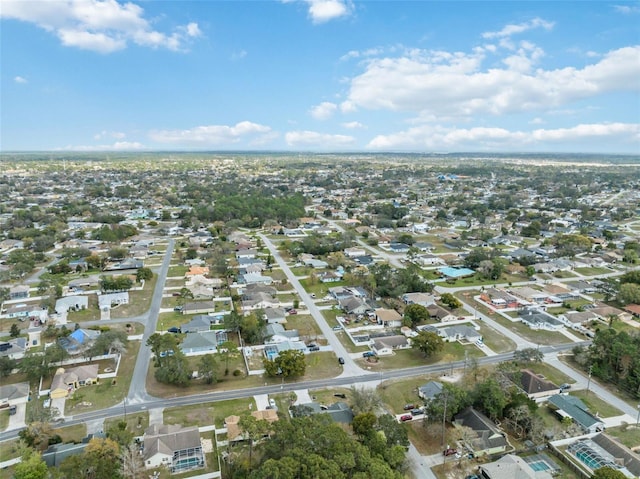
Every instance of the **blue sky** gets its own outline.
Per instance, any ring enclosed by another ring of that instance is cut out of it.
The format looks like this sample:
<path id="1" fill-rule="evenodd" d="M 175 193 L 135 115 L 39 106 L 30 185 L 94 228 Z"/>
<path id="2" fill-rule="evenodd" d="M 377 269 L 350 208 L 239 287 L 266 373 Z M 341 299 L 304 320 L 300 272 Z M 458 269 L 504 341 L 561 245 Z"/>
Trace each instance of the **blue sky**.
<path id="1" fill-rule="evenodd" d="M 640 2 L 375 1 L 335 0 L 231 1 L 0 0 L 1 150 L 281 150 L 302 151 L 531 152 L 640 153 Z"/>

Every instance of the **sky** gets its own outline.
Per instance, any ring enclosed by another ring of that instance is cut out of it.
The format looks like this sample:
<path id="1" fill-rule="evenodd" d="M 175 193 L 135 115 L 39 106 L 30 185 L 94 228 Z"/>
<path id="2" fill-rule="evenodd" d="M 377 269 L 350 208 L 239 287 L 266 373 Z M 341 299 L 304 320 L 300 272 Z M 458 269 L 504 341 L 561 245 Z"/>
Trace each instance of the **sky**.
<path id="1" fill-rule="evenodd" d="M 0 0 L 0 150 L 140 151 L 153 150 L 372 152 L 499 152 L 640 154 L 640 1 L 437 1 L 331 0 L 237 1 Z"/>

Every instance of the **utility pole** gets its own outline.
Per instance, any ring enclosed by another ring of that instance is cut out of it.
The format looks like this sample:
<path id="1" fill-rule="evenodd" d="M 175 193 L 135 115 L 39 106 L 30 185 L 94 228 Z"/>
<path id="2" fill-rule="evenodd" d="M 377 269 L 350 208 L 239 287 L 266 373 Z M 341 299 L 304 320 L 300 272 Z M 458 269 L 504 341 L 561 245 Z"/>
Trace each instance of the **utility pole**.
<path id="1" fill-rule="evenodd" d="M 586 393 L 588 396 L 590 386 L 592 371 L 592 365 L 589 366 L 588 382 L 587 386 Z"/>
<path id="2" fill-rule="evenodd" d="M 449 392 L 447 391 L 444 396 L 444 406 L 442 422 L 442 446 L 446 445 L 445 444 L 445 437 L 446 427 L 445 429 L 446 417 L 447 405 Z"/>

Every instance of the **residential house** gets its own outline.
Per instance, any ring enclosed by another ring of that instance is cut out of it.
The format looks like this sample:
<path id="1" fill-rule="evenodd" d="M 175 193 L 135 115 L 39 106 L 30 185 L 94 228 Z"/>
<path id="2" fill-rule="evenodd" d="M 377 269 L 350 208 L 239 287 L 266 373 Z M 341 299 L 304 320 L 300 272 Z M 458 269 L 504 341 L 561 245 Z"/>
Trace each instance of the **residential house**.
<path id="1" fill-rule="evenodd" d="M 393 328 L 400 328 L 402 325 L 402 316 L 394 309 L 379 308 L 374 310 L 375 317 L 378 324 L 386 327 Z"/>
<path id="2" fill-rule="evenodd" d="M 357 315 L 364 314 L 371 309 L 368 305 L 363 299 L 355 297 L 349 297 L 345 299 L 339 300 L 339 304 L 341 308 L 345 313 Z"/>
<path id="3" fill-rule="evenodd" d="M 552 475 L 545 471 L 535 471 L 524 459 L 512 454 L 508 454 L 493 462 L 485 464 L 480 466 L 480 476 L 484 479 L 552 479 Z"/>
<path id="4" fill-rule="evenodd" d="M 517 373 L 510 375 L 510 379 L 531 399 L 546 397 L 555 394 L 559 391 L 559 386 L 532 371 L 528 369 L 522 369 Z"/>
<path id="5" fill-rule="evenodd" d="M 9 299 L 12 300 L 27 298 L 29 297 L 29 286 L 25 285 L 18 285 L 10 287 L 9 293 Z"/>
<path id="6" fill-rule="evenodd" d="M 284 309 L 280 307 L 273 308 L 272 306 L 267 308 L 263 309 L 263 318 L 268 324 L 285 323 L 286 321 L 286 313 Z"/>
<path id="7" fill-rule="evenodd" d="M 99 309 L 105 311 L 110 309 L 114 306 L 129 304 L 129 293 L 125 291 L 125 292 L 110 293 L 98 295 L 98 299 Z"/>
<path id="8" fill-rule="evenodd" d="M 276 308 L 280 306 L 280 303 L 278 299 L 267 293 L 259 292 L 254 293 L 244 294 L 242 302 L 242 309 L 244 312 L 261 309 L 272 308 Z"/>
<path id="9" fill-rule="evenodd" d="M 429 382 L 419 387 L 418 388 L 418 396 L 426 402 L 431 400 L 440 394 L 443 390 L 443 383 L 436 381 L 429 381 Z"/>
<path id="10" fill-rule="evenodd" d="M 406 253 L 409 251 L 410 247 L 408 244 L 394 242 L 389 244 L 389 250 L 393 253 Z"/>
<path id="11" fill-rule="evenodd" d="M 72 295 L 63 297 L 56 300 L 55 309 L 56 313 L 61 314 L 70 311 L 77 311 L 85 309 L 88 307 L 88 297 L 79 295 Z"/>
<path id="12" fill-rule="evenodd" d="M 209 315 L 196 315 L 188 322 L 180 326 L 181 333 L 194 333 L 206 331 L 210 331 L 212 322 L 215 318 Z"/>
<path id="13" fill-rule="evenodd" d="M 527 303 L 543 304 L 550 294 L 539 291 L 533 288 L 526 286 L 520 287 L 512 288 L 508 291 L 515 296 L 524 299 Z"/>
<path id="14" fill-rule="evenodd" d="M 329 267 L 328 263 L 322 260 L 314 259 L 315 258 L 311 258 L 309 259 L 305 259 L 303 263 L 306 266 L 311 267 L 315 269 L 324 269 Z"/>
<path id="15" fill-rule="evenodd" d="M 22 303 L 14 304 L 8 304 L 4 303 L 4 308 L 0 317 L 5 318 L 14 319 L 18 319 L 22 321 L 26 320 L 29 316 L 41 316 L 41 312 L 47 309 L 43 310 L 39 305 L 33 304 Z"/>
<path id="16" fill-rule="evenodd" d="M 640 318 L 640 305 L 638 304 L 629 304 L 625 306 L 624 310 L 628 313 L 632 315 L 637 318 Z"/>
<path id="17" fill-rule="evenodd" d="M 338 282 L 342 280 L 342 277 L 335 272 L 331 271 L 326 271 L 328 272 L 323 272 L 319 277 L 319 278 L 322 283 L 333 283 Z"/>
<path id="18" fill-rule="evenodd" d="M 517 308 L 525 304 L 525 303 L 507 292 L 496 288 L 488 288 L 481 293 L 480 298 L 481 300 L 497 309 L 508 309 Z"/>
<path id="19" fill-rule="evenodd" d="M 365 249 L 357 247 L 353 247 L 349 248 L 345 248 L 344 251 L 345 256 L 349 258 L 354 258 L 362 256 L 364 256 L 367 254 L 365 250 Z"/>
<path id="20" fill-rule="evenodd" d="M 394 335 L 392 336 L 387 336 L 375 339 L 371 347 L 372 351 L 378 356 L 385 356 L 394 354 L 394 350 L 403 349 L 407 349 L 411 347 L 409 341 L 405 335 Z"/>
<path id="21" fill-rule="evenodd" d="M 588 467 L 591 471 L 603 467 L 609 467 L 621 473 L 627 478 L 634 479 L 640 477 L 640 456 L 624 445 L 617 439 L 604 433 L 600 433 L 588 438 L 583 438 L 569 445 L 567 452 Z"/>
<path id="22" fill-rule="evenodd" d="M 88 364 L 66 370 L 62 367 L 58 369 L 53 377 L 49 394 L 52 399 L 62 398 L 67 397 L 80 387 L 98 383 L 98 364 Z"/>
<path id="23" fill-rule="evenodd" d="M 441 322 L 446 322 L 455 320 L 458 318 L 446 309 L 436 304 L 431 304 L 426 307 L 428 311 L 431 318 L 437 320 Z"/>
<path id="24" fill-rule="evenodd" d="M 23 358 L 28 348 L 28 342 L 25 338 L 19 337 L 10 339 L 8 341 L 0 342 L 0 357 L 7 357 L 10 359 L 17 360 Z"/>
<path id="25" fill-rule="evenodd" d="M 214 331 L 209 331 L 193 332 L 187 333 L 179 347 L 186 356 L 192 356 L 216 353 L 218 350 L 218 346 L 228 340 L 226 331 L 220 330 L 216 330 Z"/>
<path id="26" fill-rule="evenodd" d="M 78 278 L 73 280 L 69 281 L 68 286 L 70 290 L 76 290 L 81 289 L 92 288 L 98 286 L 100 282 L 100 277 L 97 275 L 90 275 L 90 276 Z"/>
<path id="27" fill-rule="evenodd" d="M 408 305 L 415 304 L 421 305 L 426 307 L 432 304 L 435 304 L 435 297 L 429 293 L 416 292 L 412 293 L 407 293 L 402 296 L 402 300 Z"/>
<path id="28" fill-rule="evenodd" d="M 30 386 L 28 382 L 20 382 L 22 383 L 4 384 L 0 385 L 0 409 L 11 406 L 27 403 L 30 393 Z"/>
<path id="29" fill-rule="evenodd" d="M 562 320 L 568 325 L 575 328 L 595 320 L 600 320 L 599 316 L 590 310 L 580 312 L 576 311 L 568 311 L 558 318 Z"/>
<path id="30" fill-rule="evenodd" d="M 468 407 L 454 417 L 454 426 L 459 427 L 468 427 L 475 433 L 475 437 L 465 440 L 465 445 L 477 457 L 505 452 L 510 445 L 509 444 L 504 433 L 500 430 L 496 424 L 483 414 L 472 407 Z"/>
<path id="31" fill-rule="evenodd" d="M 215 313 L 216 309 L 215 302 L 211 301 L 198 301 L 196 302 L 189 302 L 184 305 L 182 311 L 182 315 L 191 314 L 204 314 Z"/>
<path id="32" fill-rule="evenodd" d="M 548 398 L 548 406 L 561 418 L 569 417 L 586 433 L 593 433 L 603 431 L 605 428 L 604 422 L 590 413 L 587 406 L 578 398 L 574 396 L 562 394 L 556 394 Z"/>
<path id="33" fill-rule="evenodd" d="M 551 331 L 556 331 L 562 329 L 564 326 L 562 321 L 551 315 L 541 310 L 534 308 L 525 308 L 518 314 L 521 321 L 532 329 L 536 330 L 541 329 Z"/>
<path id="34" fill-rule="evenodd" d="M 273 279 L 269 276 L 264 276 L 259 273 L 251 273 L 247 272 L 246 274 L 239 275 L 238 282 L 245 284 L 260 284 L 269 285 L 273 283 Z"/>
<path id="35" fill-rule="evenodd" d="M 144 261 L 138 260 L 131 258 L 129 258 L 122 261 L 109 263 L 103 268 L 103 271 L 120 271 L 118 272 L 127 271 L 134 271 L 144 267 Z"/>
<path id="36" fill-rule="evenodd" d="M 59 338 L 57 343 L 71 355 L 79 354 L 90 347 L 100 334 L 100 331 L 81 328 L 74 331 L 68 336 Z"/>
<path id="37" fill-rule="evenodd" d="M 167 467 L 171 473 L 180 473 L 195 469 L 203 468 L 205 464 L 205 458 L 201 442 L 199 430 L 197 426 L 184 427 L 176 424 L 170 425 L 154 424 L 145 431 L 143 441 L 143 460 L 146 468 L 151 469 L 163 466 Z"/>
<path id="38" fill-rule="evenodd" d="M 609 321 L 611 317 L 621 320 L 627 319 L 631 319 L 631 315 L 620 309 L 610 306 L 603 304 L 599 304 L 596 308 L 592 308 L 590 311 L 598 315 L 601 319 L 605 321 Z"/>
<path id="39" fill-rule="evenodd" d="M 277 323 L 272 324 L 267 324 L 265 330 L 265 344 L 272 344 L 284 342 L 289 341 L 299 341 L 300 339 L 298 330 L 285 330 L 284 325 Z"/>
<path id="40" fill-rule="evenodd" d="M 482 340 L 482 335 L 472 327 L 464 324 L 438 328 L 438 333 L 446 342 L 455 341 L 459 341 L 474 342 Z"/>
<path id="41" fill-rule="evenodd" d="M 244 250 L 240 250 L 236 251 L 235 255 L 237 259 L 244 258 L 256 258 L 258 255 L 258 251 L 254 249 L 242 249 Z"/>
<path id="42" fill-rule="evenodd" d="M 290 410 L 290 414 L 294 417 L 297 415 L 301 415 L 305 416 L 319 414 L 327 414 L 336 422 L 344 424 L 351 424 L 354 418 L 354 414 L 350 407 L 345 402 L 337 402 L 329 406 L 324 406 L 315 402 L 294 405 Z"/>
<path id="43" fill-rule="evenodd" d="M 240 416 L 234 415 L 224 418 L 224 425 L 227 431 L 227 439 L 231 444 L 243 441 L 247 439 L 247 436 L 240 426 Z M 252 411 L 251 415 L 258 420 L 265 420 L 270 423 L 272 423 L 278 420 L 277 410 L 273 409 L 262 410 Z"/>

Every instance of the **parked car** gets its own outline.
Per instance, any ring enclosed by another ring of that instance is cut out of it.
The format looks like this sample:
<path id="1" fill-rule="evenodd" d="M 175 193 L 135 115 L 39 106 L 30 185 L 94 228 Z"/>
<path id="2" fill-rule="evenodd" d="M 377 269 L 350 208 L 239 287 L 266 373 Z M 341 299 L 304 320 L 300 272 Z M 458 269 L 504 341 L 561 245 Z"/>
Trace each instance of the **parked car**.
<path id="1" fill-rule="evenodd" d="M 15 405 L 11 405 L 9 408 L 9 415 L 15 415 L 17 411 L 17 406 Z"/>
<path id="2" fill-rule="evenodd" d="M 334 325 L 332 329 L 335 331 L 341 330 L 342 328 L 342 326 L 340 325 L 336 325 L 335 327 Z"/>
<path id="3" fill-rule="evenodd" d="M 311 351 L 320 351 L 320 347 L 316 345 L 312 345 L 314 346 L 308 346 L 308 350 Z"/>
<path id="4" fill-rule="evenodd" d="M 562 391 L 567 389 L 571 389 L 571 385 L 567 383 L 564 383 L 560 385 L 560 390 Z"/>
<path id="5" fill-rule="evenodd" d="M 444 449 L 443 454 L 444 456 L 448 456 L 455 455 L 458 453 L 457 449 L 453 448 L 449 448 L 445 450 Z"/>
<path id="6" fill-rule="evenodd" d="M 178 327 L 171 327 L 166 330 L 170 333 L 175 333 L 173 334 L 181 333 L 181 329 Z"/>
<path id="7" fill-rule="evenodd" d="M 407 404 L 405 404 L 403 408 L 406 411 L 411 410 L 415 408 L 415 405 L 411 403 Z"/>
<path id="8" fill-rule="evenodd" d="M 423 414 L 423 410 L 419 408 L 415 408 L 410 411 L 413 416 L 415 416 Z"/>
<path id="9" fill-rule="evenodd" d="M 374 357 L 375 355 L 376 354 L 372 351 L 366 351 L 364 352 L 363 353 L 363 357 L 367 358 L 368 357 Z"/>
<path id="10" fill-rule="evenodd" d="M 344 365 L 345 363 L 345 361 L 343 357 L 340 357 L 338 358 L 339 364 Z"/>
<path id="11" fill-rule="evenodd" d="M 274 399 L 272 398 L 270 398 L 269 401 L 269 405 L 272 409 L 276 409 L 276 403 Z"/>
<path id="12" fill-rule="evenodd" d="M 174 306 L 174 311 L 178 312 L 182 312 L 183 310 L 183 306 L 176 306 L 175 308 Z"/>
<path id="13" fill-rule="evenodd" d="M 409 414 L 405 414 L 400 417 L 400 421 L 402 422 L 411 421 L 413 418 L 413 416 Z"/>
<path id="14" fill-rule="evenodd" d="M 346 394 L 342 393 L 335 393 L 334 396 L 339 398 L 346 399 Z"/>

